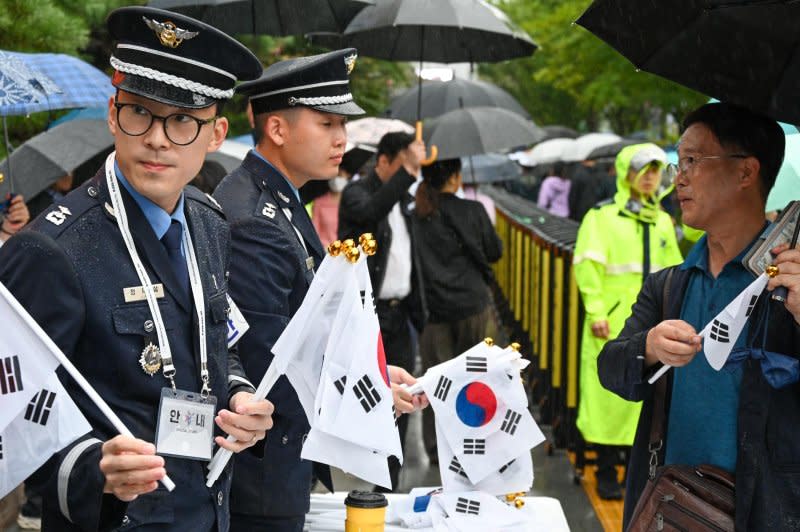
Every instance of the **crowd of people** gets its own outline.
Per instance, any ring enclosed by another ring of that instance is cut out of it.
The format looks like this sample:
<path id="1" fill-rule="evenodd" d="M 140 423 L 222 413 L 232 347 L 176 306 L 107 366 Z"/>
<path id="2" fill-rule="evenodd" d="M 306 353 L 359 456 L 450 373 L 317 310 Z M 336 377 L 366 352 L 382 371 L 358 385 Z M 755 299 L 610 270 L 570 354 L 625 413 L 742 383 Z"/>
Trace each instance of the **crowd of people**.
<path id="1" fill-rule="evenodd" d="M 331 241 L 373 233 L 378 249 L 368 262 L 402 443 L 407 434 L 408 413 L 425 408 L 426 398 L 406 393 L 415 373 L 449 360 L 487 336 L 505 341 L 492 296 L 493 265 L 504 251 L 493 225 L 493 209 L 465 196 L 460 159 L 439 160 L 425 167 L 426 145 L 409 133 L 391 132 L 380 138 L 374 159 L 359 169 L 346 165 L 346 118 L 363 114 L 348 83 L 358 55 L 354 48 L 277 62 L 264 71 L 256 56 L 229 36 L 191 18 L 170 13 L 170 24 L 193 36 L 182 41 L 165 33 L 165 11 L 135 7 L 114 10 L 107 22 L 117 44 L 112 55 L 114 95 L 109 104 L 108 120 L 116 151 L 93 177 L 76 186 L 68 174 L 27 205 L 21 196 L 9 197 L 0 229 L 0 279 L 135 434 L 120 436 L 70 378 L 62 379 L 94 431 L 54 455 L 26 484 L 31 505 L 23 511 L 47 530 L 302 530 L 314 482 L 333 488 L 328 467 L 299 458 L 309 423 L 289 381 L 283 376 L 266 399 L 254 400 L 255 387 L 272 363 L 271 348 L 301 304 Z M 800 455 L 798 373 L 781 389 L 771 387 L 756 354 L 720 373 L 710 370 L 698 332 L 754 279 L 741 259 L 769 227 L 763 207 L 783 158 L 783 134 L 775 121 L 731 104 L 703 105 L 685 119 L 673 182 L 665 185 L 666 153 L 651 142 L 624 146 L 609 169 L 585 162 L 567 179 L 561 166 L 553 167 L 539 189 L 538 206 L 580 222 L 572 264 L 585 311 L 581 349 L 578 430 L 597 452 L 598 495 L 609 500 L 625 497 L 626 524 L 647 481 L 649 464 L 712 464 L 736 475 L 736 528 L 791 530 L 800 522 L 797 462 Z M 783 246 L 772 251 L 779 271 L 768 286 L 789 288 L 784 302 L 761 298 L 736 348 L 797 356 L 800 343 L 800 251 Z M 157 454 L 158 430 L 167 415 L 161 401 L 171 393 L 211 410 L 215 424 L 204 429 L 209 441 L 237 455 L 213 486 L 205 488 L 205 460 L 195 449 Z M 230 175 L 204 159 L 224 141 L 229 127 L 223 111 L 237 81 L 252 110 L 255 147 Z M 654 405 L 654 387 L 646 381 L 662 364 L 675 367 L 662 381 L 668 388 L 666 405 Z M 228 345 L 228 318 L 235 306 L 251 328 L 234 347 Z M 666 409 L 667 434 L 653 456 L 650 427 L 657 408 Z M 425 411 L 423 437 L 430 464 L 439 462 L 433 420 Z M 685 257 L 679 247 L 680 223 L 705 232 Z M 309 209 L 301 193 L 311 180 L 330 179 Z M 620 484 L 616 467 L 622 449 L 630 455 L 627 480 Z M 663 205 L 672 185 L 681 216 L 680 222 Z M 388 464 L 393 488 L 397 487 L 401 463 L 392 457 Z M 159 484 L 168 472 L 179 488 L 171 493 Z M 133 302 L 123 296 L 133 286 L 144 295 Z"/>

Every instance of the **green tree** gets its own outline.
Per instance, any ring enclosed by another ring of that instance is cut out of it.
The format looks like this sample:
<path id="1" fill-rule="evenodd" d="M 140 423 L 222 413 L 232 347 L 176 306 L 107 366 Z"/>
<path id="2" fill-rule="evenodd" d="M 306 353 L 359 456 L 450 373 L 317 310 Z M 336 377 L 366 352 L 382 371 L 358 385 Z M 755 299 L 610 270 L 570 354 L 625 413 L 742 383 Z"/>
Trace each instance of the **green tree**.
<path id="1" fill-rule="evenodd" d="M 640 130 L 649 130 L 650 135 L 662 139 L 666 137 L 663 117 L 667 112 L 679 117 L 706 100 L 705 96 L 651 74 L 637 71 L 630 62 L 594 35 L 573 23 L 591 3 L 587 0 L 493 0 L 515 22 L 532 35 L 540 48 L 531 58 L 481 66 L 480 75 L 499 84 L 515 95 L 539 123 L 560 123 L 586 131 L 595 129 L 606 119 L 617 133 L 626 134 Z"/>

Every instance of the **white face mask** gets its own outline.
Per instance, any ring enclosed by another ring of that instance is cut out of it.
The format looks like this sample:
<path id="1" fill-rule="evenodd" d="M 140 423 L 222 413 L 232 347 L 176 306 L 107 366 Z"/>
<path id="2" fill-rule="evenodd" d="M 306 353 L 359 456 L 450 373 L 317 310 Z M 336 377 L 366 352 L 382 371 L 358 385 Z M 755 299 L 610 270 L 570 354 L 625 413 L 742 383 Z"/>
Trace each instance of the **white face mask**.
<path id="1" fill-rule="evenodd" d="M 345 187 L 348 181 L 345 177 L 338 176 L 328 180 L 328 184 L 331 191 L 335 193 L 341 192 Z"/>

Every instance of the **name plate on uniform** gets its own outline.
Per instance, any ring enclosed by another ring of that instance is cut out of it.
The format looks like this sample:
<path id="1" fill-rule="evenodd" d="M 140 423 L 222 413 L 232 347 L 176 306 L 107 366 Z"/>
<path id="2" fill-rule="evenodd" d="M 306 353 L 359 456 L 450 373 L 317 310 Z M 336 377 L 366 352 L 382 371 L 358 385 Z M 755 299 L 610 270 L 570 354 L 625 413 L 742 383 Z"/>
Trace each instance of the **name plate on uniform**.
<path id="1" fill-rule="evenodd" d="M 123 289 L 124 298 L 126 303 L 141 301 L 146 300 L 145 292 L 143 286 L 136 286 L 134 287 L 127 287 Z M 159 283 L 157 284 L 153 284 L 154 293 L 157 298 L 164 298 L 164 291 L 163 284 Z"/>

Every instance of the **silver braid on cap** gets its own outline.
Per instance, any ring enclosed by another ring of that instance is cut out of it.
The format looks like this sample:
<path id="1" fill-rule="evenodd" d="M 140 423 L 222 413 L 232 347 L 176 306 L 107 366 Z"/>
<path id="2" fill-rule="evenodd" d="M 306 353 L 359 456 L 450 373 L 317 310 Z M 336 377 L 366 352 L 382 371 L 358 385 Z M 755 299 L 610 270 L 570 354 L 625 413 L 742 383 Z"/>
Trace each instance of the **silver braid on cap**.
<path id="1" fill-rule="evenodd" d="M 290 97 L 288 101 L 289 106 L 300 105 L 314 106 L 319 105 L 328 105 L 346 103 L 354 100 L 351 93 L 346 93 L 348 94 L 333 96 L 311 97 L 304 98 Z"/>
<path id="2" fill-rule="evenodd" d="M 234 89 L 224 90 L 215 88 L 177 76 L 165 73 L 146 67 L 124 62 L 111 55 L 110 60 L 111 66 L 118 71 L 143 77 L 164 83 L 170 85 L 195 93 L 201 94 L 218 100 L 225 99 L 230 99 L 234 93 Z"/>

